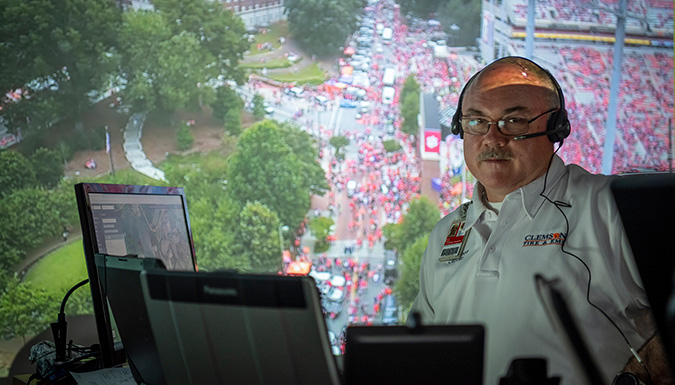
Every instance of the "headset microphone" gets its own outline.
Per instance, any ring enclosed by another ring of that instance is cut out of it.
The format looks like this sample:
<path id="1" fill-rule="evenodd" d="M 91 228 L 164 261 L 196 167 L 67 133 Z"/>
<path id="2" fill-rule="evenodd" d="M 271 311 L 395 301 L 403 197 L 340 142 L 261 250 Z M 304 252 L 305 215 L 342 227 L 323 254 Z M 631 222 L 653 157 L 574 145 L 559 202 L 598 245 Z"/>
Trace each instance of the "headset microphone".
<path id="1" fill-rule="evenodd" d="M 558 129 L 530 134 L 517 136 L 512 139 L 515 140 L 523 140 L 536 137 L 553 134 L 556 133 L 564 132 L 568 132 L 569 128 L 560 128 Z"/>

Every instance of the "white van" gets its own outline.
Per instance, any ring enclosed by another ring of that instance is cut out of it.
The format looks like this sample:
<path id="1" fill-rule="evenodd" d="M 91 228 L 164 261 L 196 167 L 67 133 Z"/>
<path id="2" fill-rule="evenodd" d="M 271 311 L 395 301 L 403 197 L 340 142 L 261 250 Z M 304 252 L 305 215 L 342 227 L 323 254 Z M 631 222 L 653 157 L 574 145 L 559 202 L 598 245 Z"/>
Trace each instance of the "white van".
<path id="1" fill-rule="evenodd" d="M 289 89 L 289 94 L 298 98 L 300 98 L 304 96 L 304 92 L 305 92 L 302 88 L 298 87 L 293 87 Z"/>
<path id="2" fill-rule="evenodd" d="M 393 36 L 393 30 L 390 28 L 384 28 L 382 32 L 382 38 L 385 43 L 389 43 L 391 40 Z"/>
<path id="3" fill-rule="evenodd" d="M 315 101 L 320 105 L 323 106 L 327 105 L 328 101 L 329 101 L 328 98 L 322 95 L 318 95 L 314 97 Z"/>
<path id="4" fill-rule="evenodd" d="M 394 99 L 395 93 L 395 89 L 392 87 L 387 86 L 383 88 L 382 95 L 382 103 L 385 104 L 392 104 Z"/>
<path id="5" fill-rule="evenodd" d="M 395 82 L 396 78 L 396 69 L 392 67 L 386 67 L 384 71 L 383 80 L 383 84 L 386 86 L 393 86 Z"/>

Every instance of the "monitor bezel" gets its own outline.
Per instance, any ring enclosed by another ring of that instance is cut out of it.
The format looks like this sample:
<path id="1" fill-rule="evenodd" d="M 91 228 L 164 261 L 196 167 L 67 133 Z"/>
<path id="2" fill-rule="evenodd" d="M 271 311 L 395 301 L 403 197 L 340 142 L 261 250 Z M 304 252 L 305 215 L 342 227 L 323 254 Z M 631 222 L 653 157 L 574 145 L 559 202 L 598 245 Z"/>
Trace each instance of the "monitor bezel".
<path id="1" fill-rule="evenodd" d="M 344 362 L 344 371 L 346 383 L 384 383 L 389 380 L 404 380 L 404 376 L 412 372 L 405 372 L 403 368 L 409 367 L 425 368 L 424 373 L 415 372 L 414 376 L 422 383 L 437 383 L 481 385 L 484 380 L 485 338 L 485 326 L 480 324 L 450 324 L 446 325 L 419 325 L 415 327 L 400 325 L 379 325 L 375 326 L 357 325 L 349 325 L 346 330 L 346 348 Z M 449 376 L 453 369 L 458 371 L 454 375 L 463 379 L 472 378 L 467 382 L 454 382 L 449 380 Z M 443 350 L 445 356 L 432 354 Z M 420 351 L 429 352 L 424 354 L 411 354 Z"/>
<path id="2" fill-rule="evenodd" d="M 98 273 L 95 256 L 99 252 L 96 242 L 94 225 L 89 194 L 93 193 L 108 194 L 162 195 L 179 196 L 181 199 L 187 233 L 189 239 L 191 256 L 195 270 L 197 270 L 196 257 L 187 205 L 187 200 L 183 188 L 179 187 L 117 184 L 97 183 L 86 183 L 79 183 L 74 186 L 80 222 L 82 228 L 83 246 L 87 271 L 89 277 L 92 302 L 101 352 L 102 367 L 112 367 L 124 362 L 124 352 L 115 350 L 112 329 L 112 323 L 109 311 L 108 302 L 103 289 L 101 280 Z"/>

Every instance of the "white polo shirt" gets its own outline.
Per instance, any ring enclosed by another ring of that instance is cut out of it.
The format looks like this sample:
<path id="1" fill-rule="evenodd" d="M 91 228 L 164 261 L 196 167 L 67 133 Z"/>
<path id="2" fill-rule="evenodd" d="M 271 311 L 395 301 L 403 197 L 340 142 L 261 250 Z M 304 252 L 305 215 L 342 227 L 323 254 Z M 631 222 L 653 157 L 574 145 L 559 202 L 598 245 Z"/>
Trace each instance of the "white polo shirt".
<path id="1" fill-rule="evenodd" d="M 648 309 L 647 301 L 622 224 L 609 188 L 610 177 L 591 174 L 576 165 L 566 165 L 555 155 L 547 177 L 545 194 L 552 202 L 565 202 L 572 207 L 557 207 L 540 195 L 544 186 L 544 176 L 506 196 L 497 215 L 476 198 L 468 208 L 465 229 L 471 229 L 461 260 L 453 262 L 439 262 L 441 251 L 452 224 L 460 215 L 458 210 L 441 219 L 432 230 L 420 268 L 420 291 L 411 310 L 421 312 L 423 324 L 481 323 L 486 326 L 485 385 L 497 385 L 514 358 L 545 357 L 548 363 L 548 374 L 561 376 L 565 385 L 578 383 L 573 364 L 564 347 L 562 337 L 555 331 L 536 293 L 534 275 L 540 274 L 549 279 L 560 278 L 559 286 L 576 316 L 595 358 L 606 377 L 607 383 L 620 371 L 631 356 L 629 348 L 619 333 L 602 314 L 586 301 L 586 292 L 589 276 L 582 260 L 591 270 L 590 299 L 618 324 L 636 350 L 653 334 L 654 329 L 638 331 L 633 320 Z M 485 188 L 477 183 L 474 195 L 479 196 Z M 563 239 L 565 251 L 577 256 L 563 253 L 560 243 Z"/>

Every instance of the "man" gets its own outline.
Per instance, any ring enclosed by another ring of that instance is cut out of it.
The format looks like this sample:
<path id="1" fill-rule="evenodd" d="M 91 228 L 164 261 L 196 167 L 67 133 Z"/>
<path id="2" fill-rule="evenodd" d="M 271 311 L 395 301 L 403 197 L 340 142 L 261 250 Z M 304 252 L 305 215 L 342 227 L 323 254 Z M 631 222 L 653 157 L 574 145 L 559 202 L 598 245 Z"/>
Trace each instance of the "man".
<path id="1" fill-rule="evenodd" d="M 508 57 L 494 62 L 470 79 L 461 94 L 457 114 L 453 120 L 453 132 L 463 137 L 465 163 L 477 180 L 473 199 L 439 221 L 432 232 L 421 264 L 419 293 L 410 312 L 419 312 L 425 324 L 481 323 L 486 326 L 485 385 L 495 385 L 505 375 L 513 358 L 546 357 L 550 376 L 561 376 L 565 385 L 579 383 L 580 378 L 536 291 L 534 276 L 538 274 L 556 282 L 579 321 L 608 384 L 625 366 L 632 354 L 625 338 L 636 350 L 654 335 L 655 328 L 650 320 L 650 311 L 624 230 L 609 190 L 610 177 L 590 174 L 576 165 L 565 165 L 555 153 L 554 141 L 561 143 L 570 130 L 561 89 L 553 77 L 536 64 L 524 58 Z"/>

